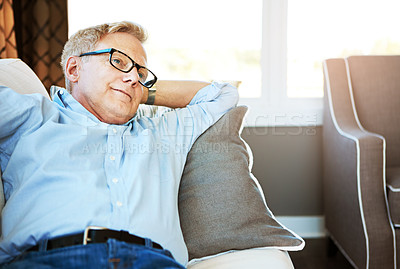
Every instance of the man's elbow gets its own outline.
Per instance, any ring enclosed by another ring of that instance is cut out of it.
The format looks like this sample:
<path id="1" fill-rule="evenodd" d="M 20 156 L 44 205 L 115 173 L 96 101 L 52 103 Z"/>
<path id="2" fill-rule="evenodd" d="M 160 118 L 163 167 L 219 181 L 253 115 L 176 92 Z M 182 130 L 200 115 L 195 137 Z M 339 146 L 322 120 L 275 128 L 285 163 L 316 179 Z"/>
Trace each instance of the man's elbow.
<path id="1" fill-rule="evenodd" d="M 230 84 L 225 84 L 227 85 L 224 85 L 222 90 L 224 91 L 223 95 L 226 95 L 227 100 L 229 97 L 229 102 L 231 105 L 231 107 L 235 107 L 238 104 L 239 100 L 239 94 L 238 89 L 234 86 Z"/>

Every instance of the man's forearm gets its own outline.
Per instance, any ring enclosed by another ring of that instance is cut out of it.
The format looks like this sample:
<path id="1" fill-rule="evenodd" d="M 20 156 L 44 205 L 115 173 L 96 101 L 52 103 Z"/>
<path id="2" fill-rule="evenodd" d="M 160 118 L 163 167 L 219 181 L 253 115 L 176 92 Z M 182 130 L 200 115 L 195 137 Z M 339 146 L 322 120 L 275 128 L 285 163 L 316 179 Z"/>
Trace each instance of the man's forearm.
<path id="1" fill-rule="evenodd" d="M 209 82 L 193 81 L 187 81 L 161 80 L 156 83 L 154 87 L 156 88 L 156 93 L 154 105 L 164 106 L 174 108 L 181 108 L 187 106 L 199 90 L 206 86 L 210 84 Z M 142 104 L 146 102 L 148 97 L 148 89 L 144 87 L 144 92 L 142 100 Z"/>

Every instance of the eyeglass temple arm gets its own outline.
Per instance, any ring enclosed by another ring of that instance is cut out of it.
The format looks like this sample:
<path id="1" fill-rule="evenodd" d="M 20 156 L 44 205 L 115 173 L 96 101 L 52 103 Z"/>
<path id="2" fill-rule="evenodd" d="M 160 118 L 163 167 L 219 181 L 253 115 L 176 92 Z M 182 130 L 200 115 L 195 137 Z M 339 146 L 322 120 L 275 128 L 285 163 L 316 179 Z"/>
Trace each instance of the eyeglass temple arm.
<path id="1" fill-rule="evenodd" d="M 80 55 L 79 56 L 79 57 L 89 55 L 94 55 L 98 54 L 107 53 L 111 52 L 112 48 L 108 48 L 110 49 L 106 49 L 95 51 L 84 53 Z"/>

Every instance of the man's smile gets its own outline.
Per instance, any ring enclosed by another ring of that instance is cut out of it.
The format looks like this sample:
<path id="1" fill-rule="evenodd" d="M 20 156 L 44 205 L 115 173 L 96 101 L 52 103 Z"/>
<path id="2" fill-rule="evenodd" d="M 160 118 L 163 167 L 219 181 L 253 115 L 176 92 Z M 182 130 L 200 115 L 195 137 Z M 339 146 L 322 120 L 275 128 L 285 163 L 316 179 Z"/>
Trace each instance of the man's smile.
<path id="1" fill-rule="evenodd" d="M 111 89 L 118 92 L 119 92 L 127 96 L 127 98 L 128 96 L 131 101 L 132 99 L 132 98 L 131 94 L 124 90 L 113 88 Z"/>

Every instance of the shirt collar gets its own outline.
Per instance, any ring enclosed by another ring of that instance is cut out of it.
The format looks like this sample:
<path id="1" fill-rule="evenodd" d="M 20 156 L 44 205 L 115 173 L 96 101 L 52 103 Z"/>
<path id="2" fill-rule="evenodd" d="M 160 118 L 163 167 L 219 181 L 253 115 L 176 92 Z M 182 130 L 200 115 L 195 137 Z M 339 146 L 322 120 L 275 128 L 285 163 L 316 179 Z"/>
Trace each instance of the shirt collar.
<path id="1" fill-rule="evenodd" d="M 76 100 L 66 89 L 58 86 L 51 86 L 50 92 L 51 92 L 53 102 L 57 103 L 59 106 L 63 107 L 68 110 L 78 113 L 86 117 L 92 121 L 97 124 L 101 123 L 106 124 L 102 122 L 99 119 L 91 113 Z M 131 124 L 133 120 L 137 118 L 138 113 L 134 113 L 136 114 L 127 122 L 120 125 L 124 125 L 127 126 Z"/>

